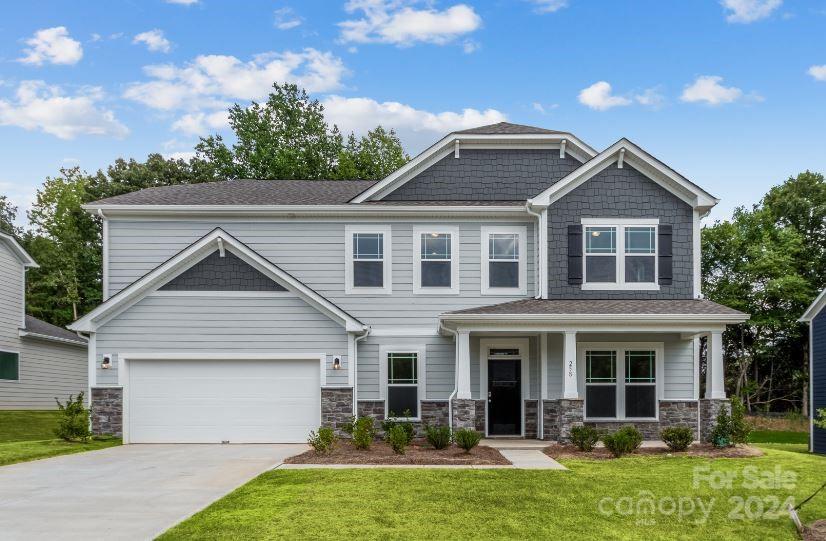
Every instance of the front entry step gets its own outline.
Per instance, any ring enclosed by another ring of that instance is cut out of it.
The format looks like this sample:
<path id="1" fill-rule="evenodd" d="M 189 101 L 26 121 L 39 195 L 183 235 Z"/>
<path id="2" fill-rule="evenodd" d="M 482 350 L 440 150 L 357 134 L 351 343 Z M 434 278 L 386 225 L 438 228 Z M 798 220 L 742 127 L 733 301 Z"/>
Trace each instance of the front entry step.
<path id="1" fill-rule="evenodd" d="M 486 438 L 480 441 L 480 445 L 491 447 L 500 450 L 540 450 L 549 446 L 549 442 L 533 439 L 511 438 Z"/>

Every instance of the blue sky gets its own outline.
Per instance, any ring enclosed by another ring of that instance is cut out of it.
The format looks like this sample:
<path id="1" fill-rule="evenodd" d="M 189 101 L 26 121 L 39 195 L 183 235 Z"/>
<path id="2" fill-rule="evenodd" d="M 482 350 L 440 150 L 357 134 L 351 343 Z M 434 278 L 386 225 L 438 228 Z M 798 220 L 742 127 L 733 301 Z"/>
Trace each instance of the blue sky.
<path id="1" fill-rule="evenodd" d="M 378 123 L 397 129 L 409 153 L 415 154 L 448 131 L 503 120 L 571 131 L 599 150 L 626 136 L 722 199 L 711 218 L 727 218 L 735 206 L 754 203 L 773 185 L 804 169 L 826 171 L 826 3 L 819 1 L 769 0 L 694 0 L 690 2 L 569 0 L 455 1 L 359 0 L 293 1 L 149 0 L 89 2 L 18 2 L 5 7 L 0 32 L 0 190 L 25 210 L 45 177 L 74 164 L 92 172 L 123 156 L 144 159 L 149 152 L 186 156 L 200 135 L 225 131 L 226 106 L 264 97 L 273 79 L 300 83 L 327 105 L 328 117 L 346 131 L 362 132 Z"/>

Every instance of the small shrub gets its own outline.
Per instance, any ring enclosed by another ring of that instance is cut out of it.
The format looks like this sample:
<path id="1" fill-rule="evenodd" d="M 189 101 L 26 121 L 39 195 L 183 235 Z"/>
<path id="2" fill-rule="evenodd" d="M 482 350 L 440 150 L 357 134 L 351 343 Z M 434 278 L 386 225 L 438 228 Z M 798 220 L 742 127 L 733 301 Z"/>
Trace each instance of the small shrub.
<path id="1" fill-rule="evenodd" d="M 599 433 L 595 427 L 584 425 L 582 426 L 576 426 L 571 428 L 571 442 L 581 451 L 589 452 L 593 450 L 596 444 L 599 440 Z"/>
<path id="2" fill-rule="evenodd" d="M 816 416 L 813 422 L 817 427 L 822 429 L 826 429 L 826 408 L 818 408 L 816 414 Z"/>
<path id="3" fill-rule="evenodd" d="M 603 436 L 603 442 L 612 455 L 618 458 L 635 450 L 642 444 L 643 437 L 639 430 L 632 426 L 625 426 L 613 433 Z"/>
<path id="4" fill-rule="evenodd" d="M 396 454 L 405 454 L 405 449 L 409 442 L 408 439 L 408 434 L 404 427 L 400 424 L 397 424 L 388 431 L 386 435 L 386 440 Z"/>
<path id="5" fill-rule="evenodd" d="M 369 449 L 375 437 L 375 432 L 374 419 L 368 416 L 356 419 L 353 425 L 352 440 L 355 447 L 359 449 Z"/>
<path id="6" fill-rule="evenodd" d="M 692 429 L 688 427 L 671 427 L 664 429 L 661 433 L 661 438 L 663 442 L 665 442 L 669 449 L 673 451 L 685 451 L 692 443 L 694 435 Z"/>
<path id="7" fill-rule="evenodd" d="M 434 426 L 436 427 L 427 426 L 425 429 L 426 438 L 429 444 L 435 449 L 439 450 L 444 449 L 450 445 L 452 437 L 450 429 L 448 426 Z"/>
<path id="8" fill-rule="evenodd" d="M 65 405 L 64 405 L 55 397 L 60 413 L 58 425 L 54 432 L 58 437 L 67 441 L 76 441 L 87 442 L 91 436 L 91 432 L 89 427 L 90 421 L 90 415 L 89 410 L 85 408 L 83 403 L 84 393 L 80 392 L 75 399 L 71 394 Z"/>
<path id="9" fill-rule="evenodd" d="M 342 432 L 352 437 L 355 429 L 355 425 L 358 417 L 351 416 L 346 424 L 341 427 Z"/>
<path id="10" fill-rule="evenodd" d="M 329 452 L 333 447 L 337 439 L 337 438 L 332 428 L 326 427 L 320 427 L 317 432 L 311 431 L 308 438 L 308 444 L 312 446 L 317 453 L 323 454 Z"/>
<path id="11" fill-rule="evenodd" d="M 412 422 L 395 419 L 396 415 L 395 413 L 391 411 L 386 419 L 381 422 L 381 426 L 386 438 L 388 433 L 396 426 L 401 426 L 407 436 L 407 440 L 406 444 L 409 445 L 412 441 L 415 434 L 415 429 Z M 402 413 L 402 417 L 409 418 L 413 416 L 411 410 L 406 410 Z"/>
<path id="12" fill-rule="evenodd" d="M 750 434 L 753 428 L 749 421 L 746 418 L 746 410 L 742 400 L 738 397 L 731 398 L 730 439 L 733 444 L 743 444 L 747 443 Z"/>
<path id="13" fill-rule="evenodd" d="M 731 422 L 731 418 L 726 408 L 721 408 L 716 419 L 715 425 L 709 437 L 710 443 L 718 448 L 728 447 L 732 445 L 731 435 L 732 429 Z"/>
<path id="14" fill-rule="evenodd" d="M 455 440 L 457 445 L 465 451 L 465 453 L 469 453 L 482 439 L 482 435 L 481 433 L 471 429 L 464 428 L 456 431 L 455 434 Z"/>

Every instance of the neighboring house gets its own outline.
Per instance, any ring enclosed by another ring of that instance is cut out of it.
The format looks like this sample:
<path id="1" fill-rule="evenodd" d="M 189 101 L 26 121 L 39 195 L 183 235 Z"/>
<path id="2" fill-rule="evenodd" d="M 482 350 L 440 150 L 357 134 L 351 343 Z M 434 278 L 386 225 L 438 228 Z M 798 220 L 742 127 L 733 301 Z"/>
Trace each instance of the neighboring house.
<path id="1" fill-rule="evenodd" d="M 38 266 L 14 238 L 0 232 L 0 410 L 56 409 L 55 397 L 63 401 L 71 396 L 87 390 L 87 343 L 76 334 L 25 314 L 25 283 L 26 269 Z"/>
<path id="2" fill-rule="evenodd" d="M 89 362 L 94 374 L 93 413 L 99 431 L 119 433 L 122 413 L 124 442 L 300 442 L 320 424 L 340 426 L 352 415 L 409 415 L 415 422 L 477 428 L 487 434 L 566 440 L 572 426 L 585 422 L 607 428 L 634 423 L 652 440 L 663 426 L 687 425 L 704 438 L 720 407 L 725 407 L 722 334 L 726 326 L 747 320 L 748 315 L 700 298 L 700 221 L 718 200 L 625 138 L 599 153 L 570 133 L 503 123 L 449 134 L 382 181 L 235 181 L 148 189 L 95 202 L 85 207 L 104 218 L 104 303 L 69 327 L 90 336 Z M 701 400 L 700 341 L 709 337 L 705 396 Z"/>
<path id="3" fill-rule="evenodd" d="M 826 454 L 826 430 L 816 427 L 813 422 L 817 415 L 818 409 L 826 408 L 826 289 L 820 293 L 799 320 L 809 324 L 810 330 L 809 334 L 810 338 L 809 350 L 810 368 L 810 409 L 809 415 L 810 421 L 810 452 Z"/>

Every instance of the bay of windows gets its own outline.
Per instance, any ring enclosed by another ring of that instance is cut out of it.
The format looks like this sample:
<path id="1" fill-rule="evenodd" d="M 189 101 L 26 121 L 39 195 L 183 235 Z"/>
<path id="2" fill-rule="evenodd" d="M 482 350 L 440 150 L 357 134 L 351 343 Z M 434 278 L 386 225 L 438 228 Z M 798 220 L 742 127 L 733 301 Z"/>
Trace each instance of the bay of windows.
<path id="1" fill-rule="evenodd" d="M 595 346 L 584 351 L 585 384 L 585 410 L 586 418 L 603 419 L 625 419 L 656 418 L 658 401 L 657 380 L 657 350 L 644 347 L 615 348 Z"/>

